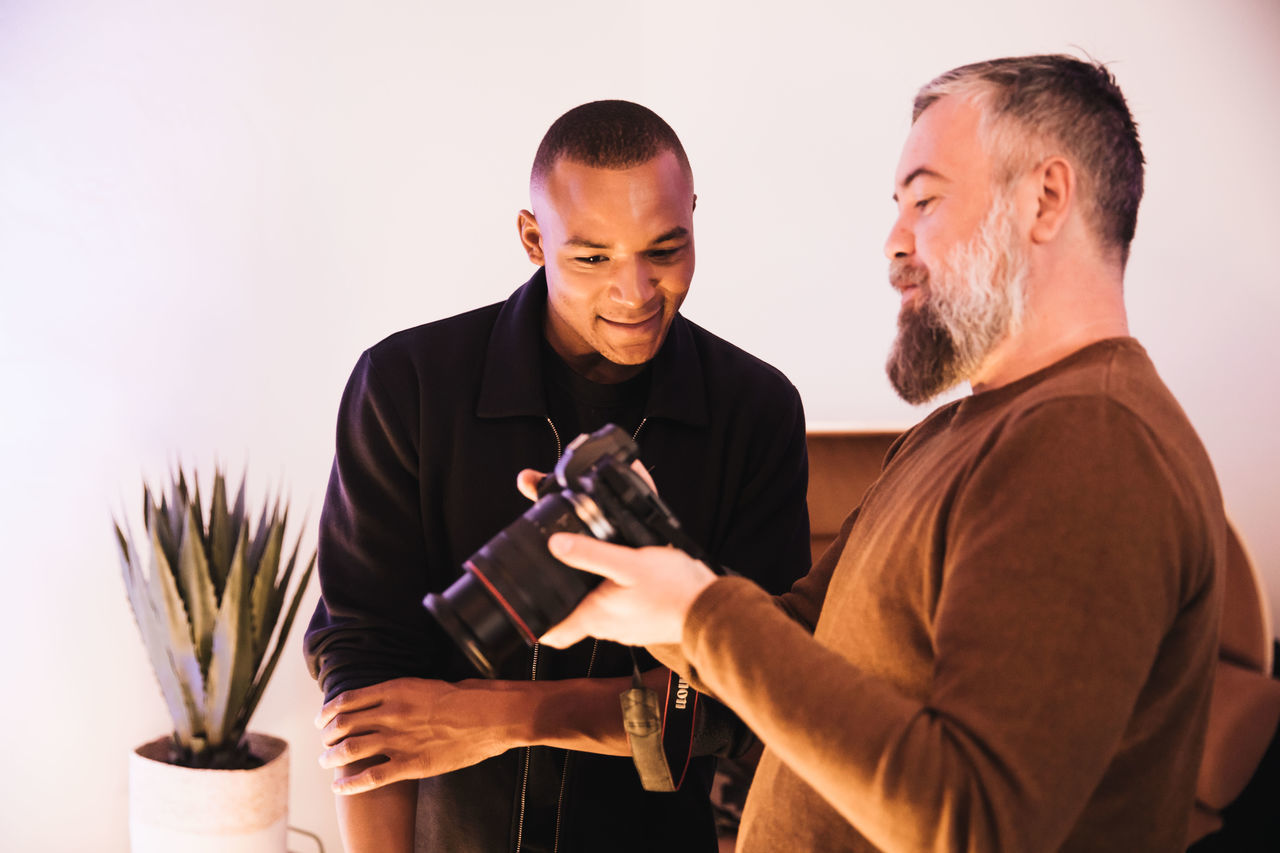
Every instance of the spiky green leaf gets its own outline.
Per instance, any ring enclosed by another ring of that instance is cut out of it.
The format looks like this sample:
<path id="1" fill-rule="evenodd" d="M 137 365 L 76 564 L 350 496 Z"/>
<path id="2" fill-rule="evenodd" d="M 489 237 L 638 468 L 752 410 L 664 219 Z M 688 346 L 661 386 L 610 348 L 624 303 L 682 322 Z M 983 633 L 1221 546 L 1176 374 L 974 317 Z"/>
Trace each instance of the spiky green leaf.
<path id="1" fill-rule="evenodd" d="M 170 512 L 163 502 L 157 507 L 151 503 L 146 506 L 144 516 L 148 533 L 159 541 L 165 557 L 171 565 L 175 565 L 179 557 L 178 546 L 178 536 L 182 530 L 181 519 L 176 527 L 172 527 L 170 523 Z"/>
<path id="2" fill-rule="evenodd" d="M 249 606 L 248 573 L 245 554 L 248 545 L 247 532 L 241 536 L 233 556 L 214 631 L 210 673 L 210 686 L 206 708 L 210 744 L 215 747 L 236 741 L 235 724 L 245 696 L 249 690 L 256 664 L 253 652 Z"/>
<path id="3" fill-rule="evenodd" d="M 170 530 L 177 531 L 182 528 L 185 515 L 189 506 L 189 495 L 184 473 L 179 468 L 177 476 L 172 485 L 169 500 L 169 504 L 165 509 L 164 515 L 169 519 Z"/>
<path id="4" fill-rule="evenodd" d="M 251 541 L 246 559 L 251 566 L 255 567 L 259 565 L 262 554 L 265 550 L 268 538 L 272 528 L 273 518 L 269 501 L 264 506 L 257 526 Z"/>
<path id="5" fill-rule="evenodd" d="M 260 626 L 259 639 L 259 648 L 265 650 L 278 619 L 295 567 L 306 525 L 303 523 L 303 529 L 299 532 L 285 569 L 277 582 L 266 597 L 263 612 L 255 612 L 255 622 Z"/>
<path id="6" fill-rule="evenodd" d="M 113 522 L 127 596 L 153 670 L 174 726 L 174 731 L 180 743 L 191 743 L 197 723 L 191 709 L 185 701 L 182 688 L 169 656 L 163 626 L 153 606 L 149 586 L 131 537 L 125 534 L 118 523 Z"/>
<path id="7" fill-rule="evenodd" d="M 260 671 L 244 704 L 240 729 L 246 728 L 273 674 L 280 657 L 316 563 L 316 553 L 313 552 L 306 569 L 296 587 L 288 611 L 277 635 L 273 651 L 265 667 Z"/>
<path id="8" fill-rule="evenodd" d="M 199 709 L 204 703 L 204 678 L 196 652 L 190 624 L 174 573 L 161 546 L 155 529 L 153 527 L 152 544 L 153 569 L 150 584 L 152 604 L 163 625 L 168 653 L 182 689 L 183 699 L 193 720 L 198 720 Z M 200 734 L 198 726 L 195 733 Z"/>
<path id="9" fill-rule="evenodd" d="M 260 660 L 263 656 L 272 630 L 275 626 L 275 614 L 271 614 L 271 604 L 274 596 L 280 556 L 278 546 L 275 553 L 275 561 L 271 560 L 272 547 L 269 541 L 262 561 L 258 566 L 253 578 L 252 595 L 252 631 L 256 655 Z M 282 538 L 284 528 L 278 527 L 272 530 L 270 540 L 278 540 Z"/>
<path id="10" fill-rule="evenodd" d="M 208 535 L 207 530 L 203 527 L 205 516 L 201 501 L 198 477 L 193 473 L 189 501 L 189 505 L 194 511 L 195 516 L 201 523 L 199 532 L 202 543 L 207 541 Z"/>
<path id="11" fill-rule="evenodd" d="M 214 481 L 214 489 L 210 511 L 209 528 L 209 543 L 210 567 L 215 586 L 221 591 L 229 572 L 232 555 L 236 542 L 232 537 L 233 531 L 227 505 L 225 482 L 221 471 L 216 471 Z"/>
<path id="12" fill-rule="evenodd" d="M 247 468 L 242 473 L 240 485 L 234 507 L 231 514 L 232 526 L 232 542 L 238 542 L 242 529 L 246 522 L 246 500 Z"/>
<path id="13" fill-rule="evenodd" d="M 195 515 L 195 507 L 188 507 L 178 558 L 179 587 L 187 606 L 198 659 L 202 672 L 207 674 L 211 655 L 213 631 L 218 608 L 210 567 L 203 545 L 198 536 L 201 522 Z"/>
<path id="14" fill-rule="evenodd" d="M 283 543 L 284 525 L 278 514 L 273 513 L 272 520 L 265 541 L 265 545 L 257 560 L 250 563 L 250 570 L 255 575 L 264 573 L 270 576 L 270 581 L 273 585 L 278 573 Z"/>

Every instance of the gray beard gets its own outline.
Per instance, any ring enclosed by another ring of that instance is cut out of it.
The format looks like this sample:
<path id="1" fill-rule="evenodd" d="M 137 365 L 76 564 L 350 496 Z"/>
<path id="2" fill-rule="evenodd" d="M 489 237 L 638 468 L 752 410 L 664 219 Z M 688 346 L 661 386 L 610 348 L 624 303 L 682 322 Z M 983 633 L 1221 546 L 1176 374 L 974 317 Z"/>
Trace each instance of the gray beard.
<path id="1" fill-rule="evenodd" d="M 1025 252 L 1013 228 L 1011 203 L 998 195 L 972 240 L 949 254 L 934 277 L 924 265 L 913 265 L 904 259 L 894 259 L 890 268 L 890 282 L 918 285 L 920 296 L 914 305 L 903 306 L 898 319 L 899 330 L 886 365 L 887 376 L 900 397 L 911 404 L 924 403 L 974 375 L 997 345 L 1020 327 L 1024 316 L 1026 265 Z"/>

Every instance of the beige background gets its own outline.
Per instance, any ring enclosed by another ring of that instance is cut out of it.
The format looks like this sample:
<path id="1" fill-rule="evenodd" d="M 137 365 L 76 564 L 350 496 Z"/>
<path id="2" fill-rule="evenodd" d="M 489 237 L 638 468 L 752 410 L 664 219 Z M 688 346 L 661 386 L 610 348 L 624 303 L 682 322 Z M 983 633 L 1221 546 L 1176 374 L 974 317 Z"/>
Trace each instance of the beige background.
<path id="1" fill-rule="evenodd" d="M 1280 230 L 1280 5 L 1273 0 L 857 3 L 815 2 L 474 3 L 198 0 L 0 1 L 0 546 L 3 557 L 0 848 L 17 851 L 124 851 L 127 751 L 165 729 L 163 710 L 122 593 L 107 517 L 123 503 L 136 518 L 140 473 L 158 477 L 171 462 L 251 464 L 251 493 L 285 486 L 313 529 L 328 471 L 334 411 L 347 374 L 362 349 L 394 330 L 502 298 L 533 271 L 517 247 L 515 224 L 533 151 L 545 127 L 566 108 L 597 97 L 627 97 L 653 106 L 683 135 L 697 175 L 700 266 L 686 314 L 784 369 L 803 393 L 812 424 L 904 426 L 923 414 L 896 401 L 881 372 L 896 309 L 880 249 L 893 215 L 891 180 L 915 87 L 949 66 L 1001 54 L 1080 49 L 1112 63 L 1141 126 L 1149 162 L 1148 190 L 1128 278 L 1132 325 L 1199 429 L 1217 466 L 1229 509 L 1266 575 L 1272 609 L 1280 609 L 1280 526 L 1276 523 L 1280 409 L 1275 250 Z M 336 826 L 310 723 L 319 695 L 302 667 L 296 634 L 255 726 L 290 739 L 293 757 L 292 820 L 337 846 Z"/>

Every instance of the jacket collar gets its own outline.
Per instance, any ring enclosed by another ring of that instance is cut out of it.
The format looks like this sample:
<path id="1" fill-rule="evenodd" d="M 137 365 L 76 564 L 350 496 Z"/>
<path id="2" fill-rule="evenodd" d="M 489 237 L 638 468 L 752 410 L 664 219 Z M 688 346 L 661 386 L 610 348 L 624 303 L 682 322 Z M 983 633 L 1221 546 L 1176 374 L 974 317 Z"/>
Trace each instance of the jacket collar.
<path id="1" fill-rule="evenodd" d="M 539 268 L 532 278 L 513 293 L 500 309 L 487 346 L 476 413 L 479 418 L 494 418 L 521 416 L 547 417 L 541 365 L 541 344 L 547 292 L 545 269 Z M 677 314 L 664 343 L 652 362 L 653 376 L 645 413 L 645 418 L 664 418 L 696 426 L 704 426 L 709 422 L 702 368 L 691 325 L 682 315 Z"/>

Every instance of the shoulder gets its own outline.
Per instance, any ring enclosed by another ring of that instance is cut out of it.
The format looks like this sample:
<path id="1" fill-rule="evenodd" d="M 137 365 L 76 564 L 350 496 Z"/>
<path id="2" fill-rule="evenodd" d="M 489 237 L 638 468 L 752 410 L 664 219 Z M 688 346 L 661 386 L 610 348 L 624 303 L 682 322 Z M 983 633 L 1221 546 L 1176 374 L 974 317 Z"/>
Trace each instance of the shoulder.
<path id="1" fill-rule="evenodd" d="M 497 303 L 393 333 L 367 349 L 357 364 L 355 373 L 363 372 L 392 388 L 418 387 L 432 383 L 433 379 L 455 378 L 477 370 L 482 361 L 495 322 L 503 303 Z"/>
<path id="2" fill-rule="evenodd" d="M 1037 425 L 1058 434 L 1083 430 L 1100 448 L 1119 440 L 1121 433 L 1132 433 L 1157 449 L 1173 471 L 1189 467 L 1194 468 L 1193 476 L 1213 476 L 1205 450 L 1191 422 L 1157 372 L 1145 350 L 1133 339 L 1119 339 L 1097 343 L 1075 354 L 1012 399 L 1005 420 L 1013 426 Z"/>
<path id="3" fill-rule="evenodd" d="M 483 352 L 503 303 L 499 302 L 393 333 L 372 346 L 366 352 L 367 359 L 381 370 L 437 365 L 440 360 L 453 361 L 464 355 L 474 352 Z"/>
<path id="4" fill-rule="evenodd" d="M 1137 341 L 1125 339 L 1095 345 L 1009 399 L 991 420 L 980 463 L 1045 491 L 1088 501 L 1096 506 L 1110 506 L 1113 514 L 1136 508 L 1149 519 L 1176 520 L 1175 530 L 1184 534 L 1194 530 L 1210 534 L 1221 525 L 1222 501 L 1214 470 L 1198 434 Z"/>
<path id="5" fill-rule="evenodd" d="M 344 395 L 344 408 L 364 404 L 388 406 L 400 412 L 401 421 L 413 423 L 422 400 L 429 399 L 440 401 L 458 393 L 473 393 L 478 380 L 467 382 L 467 377 L 477 377 L 494 323 L 503 303 L 497 303 L 446 318 L 395 332 L 363 351 L 353 368 Z"/>

